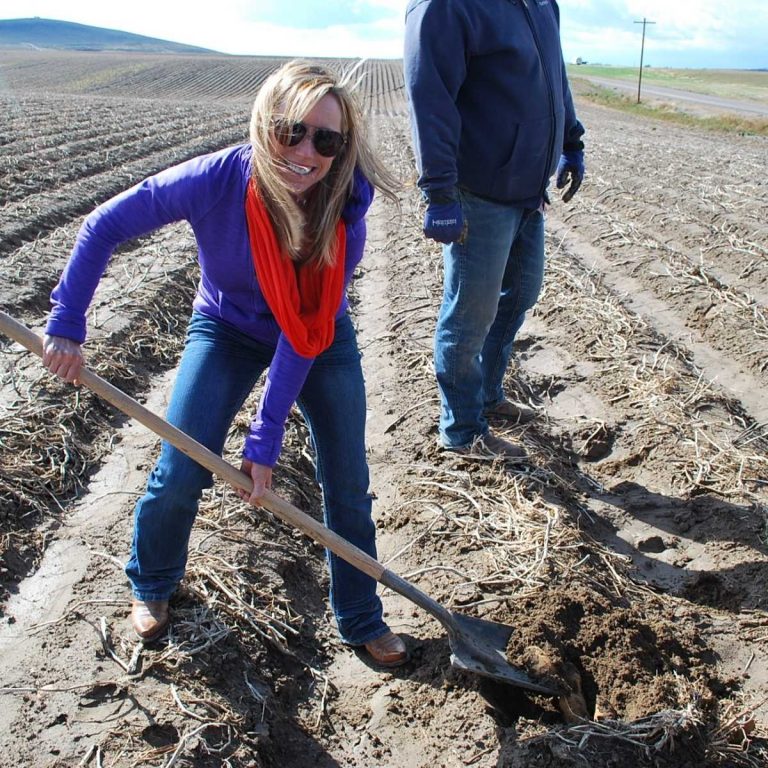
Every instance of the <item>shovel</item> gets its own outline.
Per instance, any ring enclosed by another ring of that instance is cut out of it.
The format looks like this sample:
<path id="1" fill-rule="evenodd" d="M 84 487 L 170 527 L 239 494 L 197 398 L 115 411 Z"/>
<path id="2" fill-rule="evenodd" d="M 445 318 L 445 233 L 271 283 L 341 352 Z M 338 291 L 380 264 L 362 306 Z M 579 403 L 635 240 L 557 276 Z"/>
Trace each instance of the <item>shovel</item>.
<path id="1" fill-rule="evenodd" d="M 451 652 L 451 662 L 453 667 L 536 692 L 556 696 L 562 693 L 556 688 L 533 680 L 522 671 L 511 666 L 504 655 L 513 628 L 505 625 L 451 612 L 404 579 L 386 568 L 376 560 L 280 497 L 268 490 L 261 499 L 262 506 L 383 585 L 395 591 L 436 618 L 447 631 Z M 124 413 L 141 423 L 163 439 L 234 487 L 250 492 L 252 488 L 251 478 L 182 432 L 94 373 L 83 367 L 79 376 L 80 382 Z M 4 312 L 0 312 L 0 331 L 42 358 L 42 341 L 38 336 Z"/>

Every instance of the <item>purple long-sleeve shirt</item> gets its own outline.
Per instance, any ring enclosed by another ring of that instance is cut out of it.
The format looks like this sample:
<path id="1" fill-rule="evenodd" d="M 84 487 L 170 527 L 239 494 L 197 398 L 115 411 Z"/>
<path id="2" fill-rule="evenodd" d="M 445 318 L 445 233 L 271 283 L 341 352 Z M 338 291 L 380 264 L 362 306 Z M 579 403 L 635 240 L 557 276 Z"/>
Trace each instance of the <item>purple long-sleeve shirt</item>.
<path id="1" fill-rule="evenodd" d="M 252 147 L 247 143 L 190 160 L 156 174 L 99 206 L 82 223 L 70 258 L 51 296 L 52 308 L 45 333 L 83 342 L 86 336 L 86 312 L 113 250 L 122 242 L 144 235 L 169 223 L 184 220 L 190 222 L 197 241 L 201 275 L 193 305 L 196 311 L 224 322 L 275 349 L 263 394 L 244 446 L 243 456 L 257 463 L 272 467 L 277 461 L 282 444 L 286 419 L 300 392 L 314 359 L 300 356 L 281 331 L 261 291 L 254 268 L 245 214 L 245 197 L 251 173 Z M 353 191 L 343 212 L 347 233 L 345 267 L 345 290 L 363 253 L 366 235 L 365 215 L 373 199 L 373 186 L 356 170 Z M 348 307 L 346 291 L 336 317 L 342 316 Z"/>

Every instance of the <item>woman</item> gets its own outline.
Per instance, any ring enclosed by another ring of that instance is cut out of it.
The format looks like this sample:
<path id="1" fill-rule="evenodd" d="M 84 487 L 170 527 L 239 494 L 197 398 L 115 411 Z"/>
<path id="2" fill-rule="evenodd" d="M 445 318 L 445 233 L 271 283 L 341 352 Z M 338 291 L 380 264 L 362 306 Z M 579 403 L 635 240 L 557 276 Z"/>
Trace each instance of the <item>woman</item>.
<path id="1" fill-rule="evenodd" d="M 363 134 L 360 114 L 344 83 L 327 69 L 296 60 L 273 73 L 260 90 L 252 110 L 249 143 L 193 159 L 155 175 L 98 207 L 82 225 L 71 257 L 54 292 L 44 343 L 44 362 L 51 372 L 75 383 L 83 360 L 80 345 L 85 340 L 85 313 L 112 251 L 119 244 L 174 221 L 188 220 L 196 236 L 201 273 L 185 346 L 167 415 L 170 422 L 220 455 L 229 427 L 260 375 L 268 369 L 264 390 L 244 446 L 241 470 L 252 477 L 252 505 L 271 484 L 272 471 L 280 453 L 286 419 L 296 401 L 308 424 L 316 454 L 317 474 L 323 494 L 326 525 L 372 556 L 376 556 L 364 439 L 365 393 L 354 329 L 348 316 L 345 289 L 363 253 L 366 215 L 375 186 L 394 198 L 394 181 L 374 156 Z M 189 538 L 202 490 L 212 485 L 211 473 L 165 442 L 137 508 L 131 556 L 125 568 L 133 588 L 132 624 L 139 637 L 148 642 L 163 633 L 169 622 L 168 602 L 184 573 Z M 331 602 L 341 637 L 348 645 L 364 647 L 376 663 L 393 667 L 407 660 L 406 646 L 384 623 L 375 580 L 330 554 Z"/>

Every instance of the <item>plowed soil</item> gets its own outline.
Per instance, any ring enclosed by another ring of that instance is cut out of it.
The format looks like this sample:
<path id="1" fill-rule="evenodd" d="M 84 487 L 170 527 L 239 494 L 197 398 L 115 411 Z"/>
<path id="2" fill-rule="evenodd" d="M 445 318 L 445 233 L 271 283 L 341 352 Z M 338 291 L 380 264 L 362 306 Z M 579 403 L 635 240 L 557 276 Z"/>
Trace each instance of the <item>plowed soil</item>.
<path id="1" fill-rule="evenodd" d="M 421 213 L 398 62 L 367 62 L 361 88 L 376 146 L 403 182 L 400 208 L 377 199 L 369 219 L 370 241 L 352 296 L 369 397 L 368 441 L 381 562 L 451 610 L 511 626 L 506 659 L 529 676 L 562 688 L 562 698 L 537 694 L 452 668 L 446 631 L 432 617 L 391 590 L 382 591 L 388 620 L 410 645 L 412 661 L 396 671 L 379 670 L 338 641 L 328 612 L 324 550 L 265 511 L 249 508 L 221 483 L 206 494 L 193 536 L 187 576 L 174 600 L 170 636 L 151 646 L 138 645 L 127 624 L 129 591 L 122 569 L 130 543 L 132 510 L 159 448 L 157 438 L 89 393 L 51 379 L 33 356 L 1 337 L 0 372 L 0 764 L 11 766 L 250 766 L 399 767 L 768 766 L 768 317 L 768 143 L 761 137 L 707 133 L 578 103 L 587 132 L 587 180 L 569 206 L 554 197 L 547 224 L 547 274 L 542 298 L 522 329 L 506 388 L 539 411 L 529 425 L 493 424 L 500 433 L 525 445 L 531 460 L 515 465 L 441 453 L 436 447 L 437 395 L 431 363 L 431 340 L 441 292 L 441 251 L 420 234 Z M 85 212 L 132 182 L 182 159 L 246 139 L 249 101 L 276 60 L 29 53 L 5 54 L 0 65 L 0 305 L 39 333 L 53 288 Z M 198 275 L 190 229 L 179 224 L 125 245 L 115 253 L 90 311 L 88 366 L 160 414 L 164 411 Z M 316 518 L 322 516 L 306 429 L 295 413 L 276 475 L 276 491 Z M 234 424 L 224 456 L 235 464 L 259 388 Z M 563 704 L 581 694 L 580 718 Z"/>

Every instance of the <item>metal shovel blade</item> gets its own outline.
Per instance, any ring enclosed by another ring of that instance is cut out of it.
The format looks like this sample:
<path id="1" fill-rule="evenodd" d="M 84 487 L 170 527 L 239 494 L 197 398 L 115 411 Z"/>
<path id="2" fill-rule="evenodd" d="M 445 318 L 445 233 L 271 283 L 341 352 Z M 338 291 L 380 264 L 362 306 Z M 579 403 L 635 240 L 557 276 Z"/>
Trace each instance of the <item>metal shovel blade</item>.
<path id="1" fill-rule="evenodd" d="M 512 666 L 506 658 L 506 648 L 513 629 L 506 625 L 451 612 L 451 627 L 449 627 L 449 642 L 452 654 L 451 662 L 454 667 L 491 678 L 498 681 L 547 695 L 557 696 L 562 692 L 555 688 L 534 680 L 527 676 L 523 671 Z"/>
<path id="2" fill-rule="evenodd" d="M 421 607 L 439 621 L 447 631 L 451 653 L 451 664 L 457 668 L 481 675 L 505 683 L 548 695 L 559 696 L 562 692 L 555 687 L 532 679 L 521 670 L 512 666 L 506 658 L 506 647 L 514 629 L 507 625 L 452 612 L 401 577 L 389 570 L 384 570 L 378 579 L 382 583 Z"/>

